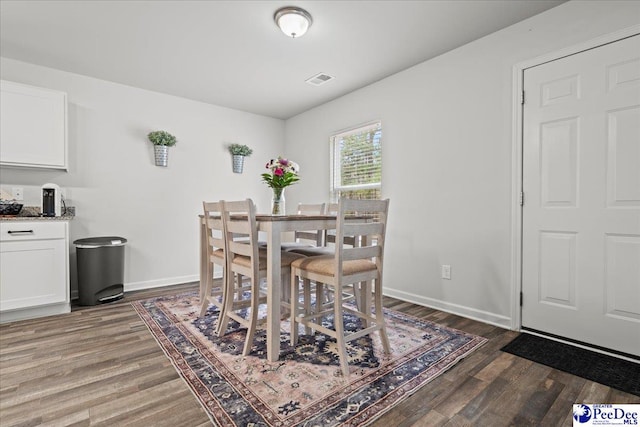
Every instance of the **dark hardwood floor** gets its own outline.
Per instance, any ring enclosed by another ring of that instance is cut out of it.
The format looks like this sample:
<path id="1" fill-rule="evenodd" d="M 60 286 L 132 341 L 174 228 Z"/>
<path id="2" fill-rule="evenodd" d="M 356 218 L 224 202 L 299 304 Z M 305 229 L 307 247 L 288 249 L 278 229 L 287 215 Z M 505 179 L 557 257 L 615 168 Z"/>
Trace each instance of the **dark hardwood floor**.
<path id="1" fill-rule="evenodd" d="M 196 283 L 128 293 L 124 299 L 107 305 L 92 307 L 75 307 L 71 314 L 11 323 L 0 326 L 0 426 L 7 426 L 199 426 L 212 425 L 209 419 L 129 303 L 134 300 L 198 289 Z M 640 403 L 640 398 L 500 351 L 517 333 L 450 314 L 385 297 L 385 305 L 396 310 L 489 338 L 488 343 L 398 405 L 372 425 L 378 427 L 425 426 L 571 426 L 572 403 Z"/>

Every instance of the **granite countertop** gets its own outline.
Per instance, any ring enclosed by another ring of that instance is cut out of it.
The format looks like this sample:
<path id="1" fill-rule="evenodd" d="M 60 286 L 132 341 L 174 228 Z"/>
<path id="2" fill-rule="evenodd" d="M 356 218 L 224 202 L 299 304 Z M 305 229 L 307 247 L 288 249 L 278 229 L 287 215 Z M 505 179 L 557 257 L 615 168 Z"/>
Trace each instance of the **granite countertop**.
<path id="1" fill-rule="evenodd" d="M 63 215 L 58 217 L 45 217 L 41 216 L 41 208 L 38 206 L 24 206 L 18 215 L 6 216 L 0 215 L 0 221 L 48 221 L 65 221 L 73 219 L 75 216 L 75 207 L 71 206 L 66 208 L 66 211 L 63 207 Z"/>

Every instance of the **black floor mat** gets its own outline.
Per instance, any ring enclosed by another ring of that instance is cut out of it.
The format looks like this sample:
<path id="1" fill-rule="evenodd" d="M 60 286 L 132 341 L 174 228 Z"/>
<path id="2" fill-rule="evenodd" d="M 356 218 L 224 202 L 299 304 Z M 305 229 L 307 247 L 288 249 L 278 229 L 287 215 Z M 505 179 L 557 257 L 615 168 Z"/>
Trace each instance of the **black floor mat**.
<path id="1" fill-rule="evenodd" d="M 523 333 L 507 344 L 501 350 L 556 369 L 629 393 L 640 396 L 640 364 L 580 348 L 567 344 L 529 334 Z"/>

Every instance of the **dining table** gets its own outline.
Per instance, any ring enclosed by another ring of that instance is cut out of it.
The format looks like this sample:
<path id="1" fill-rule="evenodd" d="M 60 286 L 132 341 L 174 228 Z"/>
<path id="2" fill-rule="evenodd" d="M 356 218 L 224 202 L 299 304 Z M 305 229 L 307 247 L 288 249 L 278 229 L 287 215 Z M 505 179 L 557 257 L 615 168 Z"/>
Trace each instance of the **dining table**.
<path id="1" fill-rule="evenodd" d="M 267 303 L 266 338 L 267 358 L 270 363 L 279 360 L 280 346 L 280 329 L 282 289 L 281 264 L 281 253 L 282 233 L 289 232 L 315 230 L 330 230 L 336 228 L 337 216 L 333 214 L 320 214 L 306 215 L 298 214 L 286 215 L 256 214 L 256 219 L 258 230 L 266 235 L 267 267 Z M 201 284 L 208 273 L 206 250 L 207 241 L 206 236 L 206 227 L 202 215 L 199 216 L 200 230 L 200 278 Z"/>

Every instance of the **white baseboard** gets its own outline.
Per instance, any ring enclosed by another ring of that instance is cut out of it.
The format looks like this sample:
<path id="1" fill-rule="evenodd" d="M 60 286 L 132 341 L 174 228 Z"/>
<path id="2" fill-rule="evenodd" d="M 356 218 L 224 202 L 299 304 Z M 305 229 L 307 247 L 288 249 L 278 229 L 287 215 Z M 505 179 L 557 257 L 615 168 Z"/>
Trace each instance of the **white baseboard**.
<path id="1" fill-rule="evenodd" d="M 511 321 L 510 317 L 480 310 L 474 308 L 451 303 L 406 292 L 393 289 L 385 288 L 383 293 L 388 296 L 412 303 L 439 310 L 507 329 L 511 329 Z M 124 284 L 124 291 L 127 292 L 195 282 L 199 282 L 199 275 L 192 275 L 188 276 L 184 276 L 147 281 L 128 283 Z M 216 274 L 213 278 L 221 278 L 222 274 Z"/>
<path id="2" fill-rule="evenodd" d="M 42 317 L 71 313 L 71 308 L 70 303 L 66 302 L 63 303 L 39 306 L 13 310 L 5 311 L 0 314 L 0 323 L 4 323 L 37 318 Z"/>
<path id="3" fill-rule="evenodd" d="M 444 301 L 421 296 L 406 292 L 393 289 L 385 288 L 383 294 L 397 299 L 450 313 L 474 320 L 489 324 L 506 329 L 511 329 L 511 321 L 510 317 L 480 310 L 474 308 L 451 303 Z"/>
<path id="4" fill-rule="evenodd" d="M 192 275 L 188 276 L 184 276 L 147 281 L 127 283 L 124 284 L 124 291 L 126 292 L 135 291 L 180 284 L 195 282 L 199 281 L 199 275 Z"/>

